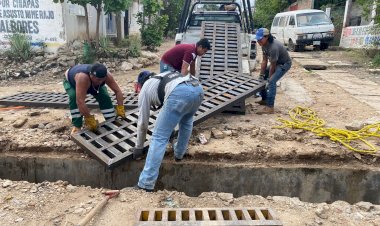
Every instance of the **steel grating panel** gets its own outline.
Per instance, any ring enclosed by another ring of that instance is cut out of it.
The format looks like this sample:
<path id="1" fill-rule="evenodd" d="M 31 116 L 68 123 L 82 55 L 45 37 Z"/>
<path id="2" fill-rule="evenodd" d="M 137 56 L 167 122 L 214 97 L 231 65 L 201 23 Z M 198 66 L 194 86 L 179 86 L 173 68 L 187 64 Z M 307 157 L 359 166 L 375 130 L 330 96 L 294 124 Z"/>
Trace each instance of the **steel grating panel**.
<path id="1" fill-rule="evenodd" d="M 230 71 L 241 73 L 242 69 L 241 61 L 241 45 L 239 37 L 240 35 L 240 25 L 231 23 L 209 22 L 202 22 L 202 28 L 201 37 L 209 39 L 212 48 L 202 57 L 197 61 L 197 76 L 202 79 L 208 78 L 209 76 L 213 76 L 220 73 L 224 73 Z"/>
<path id="2" fill-rule="evenodd" d="M 248 226 L 282 226 L 282 223 L 271 208 L 259 207 L 240 207 L 238 208 L 174 208 L 146 209 L 138 211 L 135 226 L 177 226 L 243 226 L 241 225 Z"/>
<path id="3" fill-rule="evenodd" d="M 11 106 L 17 105 L 33 107 L 41 107 L 64 108 L 68 108 L 68 97 L 66 93 L 44 92 L 24 92 L 5 97 L 0 98 L 0 105 L 8 105 L 6 106 L 13 105 Z M 138 94 L 133 93 L 124 94 L 124 105 L 128 109 L 133 109 L 137 108 L 138 102 Z M 98 108 L 98 104 L 96 100 L 92 95 L 88 95 L 86 99 L 86 103 L 89 108 Z M 112 93 L 111 98 L 114 104 L 116 105 L 116 98 L 114 93 Z"/>
<path id="4" fill-rule="evenodd" d="M 105 164 L 109 167 L 114 167 L 126 160 L 132 159 L 132 153 L 128 150 L 134 146 L 137 138 L 137 131 L 138 109 L 127 112 L 127 119 L 123 120 L 119 119 L 115 121 L 107 121 L 100 124 L 100 130 L 94 133 L 87 130 L 83 130 L 72 137 L 74 141 L 91 155 Z M 200 107 L 195 116 L 194 123 L 195 125 L 200 123 L 215 114 L 220 112 L 237 103 L 242 101 L 246 98 L 263 89 L 265 84 L 260 81 L 250 77 L 242 76 L 237 73 L 231 72 L 217 75 L 201 82 L 205 93 L 204 99 Z M 145 144 L 146 148 L 149 144 L 150 138 L 158 112 L 151 112 L 147 138 Z"/>

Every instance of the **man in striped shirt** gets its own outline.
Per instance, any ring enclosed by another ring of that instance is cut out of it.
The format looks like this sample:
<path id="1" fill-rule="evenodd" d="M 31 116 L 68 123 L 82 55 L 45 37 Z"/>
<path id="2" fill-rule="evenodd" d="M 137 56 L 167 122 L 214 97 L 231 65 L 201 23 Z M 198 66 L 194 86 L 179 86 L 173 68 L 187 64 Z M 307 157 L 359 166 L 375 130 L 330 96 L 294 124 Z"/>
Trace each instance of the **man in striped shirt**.
<path id="1" fill-rule="evenodd" d="M 146 135 L 149 123 L 151 106 L 159 106 L 162 104 L 160 100 L 159 93 L 160 82 L 166 75 L 170 80 L 166 84 L 164 89 L 165 93 L 163 100 L 163 104 L 156 120 L 144 168 L 139 178 L 137 188 L 147 191 L 153 191 L 158 175 L 161 162 L 164 156 L 167 144 L 172 133 L 176 126 L 179 125 L 178 141 L 174 144 L 174 154 L 176 161 L 180 161 L 183 157 L 187 149 L 188 143 L 192 132 L 193 124 L 193 117 L 200 105 L 203 99 L 203 90 L 198 80 L 194 77 L 190 75 L 183 76 L 178 72 L 165 72 L 149 79 L 144 83 L 138 97 L 139 114 L 137 128 L 137 142 L 134 150 L 141 153 L 146 139 Z"/>

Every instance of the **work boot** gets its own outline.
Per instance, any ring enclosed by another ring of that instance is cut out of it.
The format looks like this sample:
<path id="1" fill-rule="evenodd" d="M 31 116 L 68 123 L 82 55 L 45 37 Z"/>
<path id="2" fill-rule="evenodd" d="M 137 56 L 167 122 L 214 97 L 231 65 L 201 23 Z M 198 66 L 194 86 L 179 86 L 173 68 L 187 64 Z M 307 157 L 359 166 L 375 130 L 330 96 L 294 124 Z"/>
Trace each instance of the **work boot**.
<path id="1" fill-rule="evenodd" d="M 259 115 L 266 114 L 274 114 L 274 109 L 275 108 L 266 106 L 264 107 L 260 110 L 255 113 Z"/>
<path id="2" fill-rule="evenodd" d="M 73 127 L 70 134 L 72 136 L 78 133 L 81 129 L 82 128 L 74 127 Z"/>
<path id="3" fill-rule="evenodd" d="M 137 185 L 136 184 L 133 188 L 136 190 L 144 190 L 146 192 L 153 192 L 154 190 L 153 189 L 149 189 L 143 188 Z"/>
<path id="4" fill-rule="evenodd" d="M 262 100 L 254 102 L 258 104 L 261 105 L 266 105 L 266 101 L 265 100 Z"/>

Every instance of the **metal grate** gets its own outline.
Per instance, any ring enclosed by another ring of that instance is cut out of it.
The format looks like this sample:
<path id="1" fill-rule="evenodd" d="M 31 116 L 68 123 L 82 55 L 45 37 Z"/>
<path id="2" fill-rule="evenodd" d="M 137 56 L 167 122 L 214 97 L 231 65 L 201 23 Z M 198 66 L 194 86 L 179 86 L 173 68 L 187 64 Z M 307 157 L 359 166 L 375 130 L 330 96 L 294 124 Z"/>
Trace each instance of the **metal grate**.
<path id="1" fill-rule="evenodd" d="M 136 145 L 137 133 L 138 108 L 127 113 L 127 120 L 106 121 L 100 124 L 100 128 L 98 132 L 94 133 L 87 130 L 83 130 L 72 137 L 75 142 L 90 154 L 105 164 L 109 167 L 113 167 L 127 160 L 132 158 L 132 153 L 128 150 Z M 205 97 L 200 107 L 195 116 L 194 122 L 195 126 L 213 115 L 222 111 L 238 102 L 242 101 L 246 98 L 263 89 L 265 84 L 258 80 L 232 72 L 227 73 L 214 76 L 201 82 L 205 93 Z M 158 112 L 151 112 L 147 138 L 145 144 L 146 148 L 149 144 L 150 138 Z"/>
<path id="2" fill-rule="evenodd" d="M 166 225 L 177 226 L 199 226 L 203 225 L 212 226 L 222 226 L 259 225 L 264 226 L 268 225 L 275 226 L 281 226 L 283 225 L 272 209 L 268 208 L 249 207 L 247 208 L 188 208 L 156 209 L 152 209 L 142 210 L 138 212 L 135 226 L 162 226 Z"/>
<path id="3" fill-rule="evenodd" d="M 64 108 L 68 108 L 68 97 L 66 93 L 44 92 L 24 92 L 10 96 L 0 98 L 0 105 L 17 105 L 35 107 L 41 107 Z M 124 94 L 124 104 L 127 109 L 132 109 L 137 108 L 138 102 L 138 94 L 133 93 Z M 88 95 L 86 99 L 86 103 L 89 108 L 98 108 L 98 104 L 96 100 L 92 95 Z M 116 98 L 114 92 L 111 96 L 112 101 L 116 106 Z"/>
<path id="4" fill-rule="evenodd" d="M 202 79 L 206 79 L 210 76 L 213 76 L 220 73 L 224 73 L 230 71 L 241 73 L 242 68 L 241 61 L 241 45 L 239 37 L 240 33 L 240 28 L 239 24 L 228 23 L 208 22 L 202 22 L 202 31 L 201 35 L 205 38 L 209 39 L 212 47 L 205 55 L 198 60 L 197 65 L 197 76 Z"/>

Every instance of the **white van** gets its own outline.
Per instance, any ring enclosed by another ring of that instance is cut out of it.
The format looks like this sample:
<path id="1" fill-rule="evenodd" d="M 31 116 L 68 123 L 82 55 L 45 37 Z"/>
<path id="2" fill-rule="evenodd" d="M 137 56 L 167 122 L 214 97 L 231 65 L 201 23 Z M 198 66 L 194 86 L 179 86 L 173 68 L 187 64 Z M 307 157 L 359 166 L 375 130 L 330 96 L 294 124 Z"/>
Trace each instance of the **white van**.
<path id="1" fill-rule="evenodd" d="M 271 30 L 272 35 L 279 41 L 288 46 L 289 51 L 300 51 L 307 45 L 311 45 L 318 46 L 322 50 L 327 49 L 334 36 L 334 25 L 324 11 L 311 9 L 299 10 L 280 13 L 276 14 L 272 23 Z"/>

